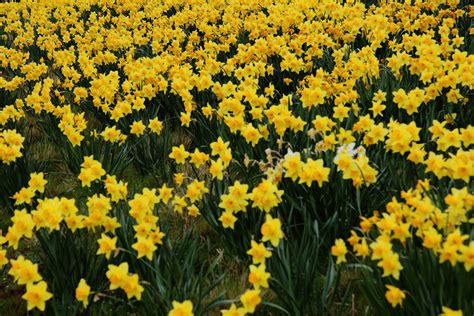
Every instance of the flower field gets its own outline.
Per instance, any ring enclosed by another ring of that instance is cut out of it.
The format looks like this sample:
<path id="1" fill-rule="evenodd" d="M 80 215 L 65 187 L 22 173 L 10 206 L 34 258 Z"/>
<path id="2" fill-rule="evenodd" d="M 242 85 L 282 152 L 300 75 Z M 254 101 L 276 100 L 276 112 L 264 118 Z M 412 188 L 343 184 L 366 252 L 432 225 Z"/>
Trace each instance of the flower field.
<path id="1" fill-rule="evenodd" d="M 474 36 L 474 7 L 466 0 L 84 0 L 24 1 L 0 3 L 0 315 L 223 315 L 474 315 Z"/>

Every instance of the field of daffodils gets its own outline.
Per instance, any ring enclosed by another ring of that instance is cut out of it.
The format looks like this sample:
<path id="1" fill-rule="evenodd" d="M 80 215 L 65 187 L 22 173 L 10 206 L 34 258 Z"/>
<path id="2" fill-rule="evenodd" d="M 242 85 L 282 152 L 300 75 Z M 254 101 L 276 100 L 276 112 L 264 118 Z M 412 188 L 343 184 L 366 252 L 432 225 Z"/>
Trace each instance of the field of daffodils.
<path id="1" fill-rule="evenodd" d="M 474 7 L 464 0 L 22 0 L 0 3 L 0 315 L 155 315 L 159 316 L 328 315 L 474 315 Z"/>

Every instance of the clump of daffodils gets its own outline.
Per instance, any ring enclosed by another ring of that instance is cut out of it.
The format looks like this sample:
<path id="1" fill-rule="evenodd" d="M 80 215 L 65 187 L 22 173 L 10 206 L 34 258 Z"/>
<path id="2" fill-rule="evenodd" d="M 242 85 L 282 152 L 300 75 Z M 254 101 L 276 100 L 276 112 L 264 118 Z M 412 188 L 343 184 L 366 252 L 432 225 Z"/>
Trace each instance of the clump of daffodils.
<path id="1" fill-rule="evenodd" d="M 446 263 L 453 268 L 463 269 L 467 272 L 474 268 L 474 242 L 470 241 L 469 232 L 463 228 L 472 221 L 472 210 L 474 206 L 474 195 L 470 193 L 467 187 L 459 189 L 453 188 L 444 197 L 444 208 L 430 198 L 430 186 L 428 181 L 419 181 L 416 187 L 401 193 L 401 200 L 394 198 L 386 206 L 386 210 L 380 213 L 376 212 L 370 218 L 362 217 L 358 231 L 353 230 L 347 241 L 351 248 L 353 255 L 359 260 L 372 263 L 381 270 L 382 276 L 387 283 L 386 299 L 394 307 L 402 304 L 407 294 L 398 288 L 389 284 L 390 279 L 399 281 L 404 269 L 401 259 L 402 256 L 408 258 L 405 264 L 413 264 L 409 261 L 415 259 L 410 251 L 415 243 L 421 244 L 422 251 L 434 255 L 440 266 Z M 332 255 L 336 257 L 339 264 L 347 261 L 348 248 L 344 239 L 337 239 L 331 250 Z"/>
<path id="2" fill-rule="evenodd" d="M 348 236 L 336 236 L 330 251 L 338 264 L 360 261 L 379 272 L 386 301 L 393 308 L 404 308 L 413 295 L 404 287 L 403 278 L 409 267 L 412 248 L 433 257 L 435 270 L 441 266 L 472 273 L 474 254 L 472 236 L 474 136 L 472 97 L 474 86 L 474 57 L 467 48 L 473 31 L 465 26 L 473 11 L 462 1 L 380 1 L 368 7 L 361 1 L 260 1 L 180 0 L 118 1 L 80 0 L 44 1 L 0 4 L 1 45 L 0 50 L 0 93 L 5 104 L 0 105 L 0 171 L 13 179 L 24 161 L 32 160 L 38 139 L 48 140 L 69 164 L 77 164 L 75 188 L 57 197 L 48 187 L 49 172 L 32 172 L 28 183 L 21 183 L 5 196 L 13 203 L 4 235 L 0 234 L 0 267 L 10 265 L 9 274 L 17 284 L 26 286 L 27 308 L 44 311 L 52 296 L 40 273 L 42 265 L 11 253 L 39 233 L 81 232 L 94 239 L 94 253 L 109 264 L 105 277 L 110 291 L 124 292 L 129 300 L 142 300 L 148 280 L 140 280 L 136 268 L 126 261 L 118 262 L 124 252 L 149 269 L 166 237 L 161 228 L 163 217 L 184 217 L 187 224 L 202 216 L 217 232 L 231 235 L 253 229 L 250 244 L 238 245 L 251 257 L 246 286 L 238 300 L 220 312 L 225 316 L 257 313 L 265 292 L 272 285 L 268 262 L 285 237 L 284 230 L 294 225 L 284 208 L 296 197 L 303 203 L 328 199 L 338 191 L 357 193 L 376 192 L 364 199 L 385 199 L 385 210 L 357 210 L 362 213 L 358 227 Z M 176 167 L 165 180 L 146 171 L 158 184 L 145 184 L 115 172 L 112 161 L 119 156 L 117 165 L 131 158 L 163 168 Z M 191 315 L 202 307 L 183 297 L 168 303 L 170 316 Z M 84 274 L 75 288 L 76 302 L 86 308 L 93 292 Z M 336 214 L 337 222 L 353 226 L 337 209 L 323 210 L 327 214 Z M 129 229 L 130 245 L 124 245 L 116 232 Z M 244 218 L 258 214 L 262 222 L 246 226 Z M 460 314 L 459 310 L 438 306 L 444 315 Z M 160 159 L 153 154 L 164 151 Z M 337 204 L 345 204 L 346 195 Z"/>

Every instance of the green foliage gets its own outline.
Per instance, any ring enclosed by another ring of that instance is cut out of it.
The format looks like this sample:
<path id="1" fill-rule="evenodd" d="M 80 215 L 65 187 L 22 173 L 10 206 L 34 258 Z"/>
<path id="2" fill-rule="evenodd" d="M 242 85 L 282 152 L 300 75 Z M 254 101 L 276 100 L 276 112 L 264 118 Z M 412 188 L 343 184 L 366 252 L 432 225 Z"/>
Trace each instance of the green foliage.
<path id="1" fill-rule="evenodd" d="M 106 141 L 102 138 L 86 133 L 83 140 L 79 146 L 74 146 L 62 133 L 58 127 L 58 121 L 50 115 L 45 114 L 42 118 L 38 120 L 38 125 L 59 154 L 64 164 L 66 164 L 70 172 L 75 175 L 79 174 L 85 156 L 93 156 L 95 160 L 100 162 L 107 173 L 120 177 L 125 170 L 132 162 L 130 155 L 132 149 L 130 144 L 126 143 L 122 145 L 118 144 L 114 144 Z"/>
<path id="2" fill-rule="evenodd" d="M 107 269 L 107 263 L 104 257 L 96 255 L 97 249 L 97 243 L 94 235 L 82 230 L 74 232 L 63 226 L 60 231 L 49 232 L 45 229 L 40 230 L 36 235 L 40 245 L 41 250 L 40 255 L 42 276 L 47 281 L 50 292 L 55 296 L 49 306 L 49 311 L 56 315 L 76 314 L 79 311 L 80 303 L 75 300 L 75 290 L 81 278 L 84 278 L 89 285 L 97 292 L 104 291 L 108 285 L 108 281 L 105 276 Z"/>
<path id="3" fill-rule="evenodd" d="M 212 252 L 212 245 L 208 242 L 202 243 L 194 230 L 183 231 L 182 235 L 172 239 L 165 236 L 163 240 L 163 244 L 159 246 L 151 261 L 145 258 L 137 259 L 135 250 L 131 247 L 134 242 L 133 222 L 121 211 L 119 217 L 122 227 L 117 230 L 117 234 L 121 251 L 118 257 L 118 262 L 128 262 L 132 271 L 139 274 L 139 278 L 148 281 L 144 284 L 145 290 L 141 301 L 133 304 L 141 315 L 165 315 L 171 308 L 172 300 L 183 301 L 189 298 L 193 302 L 195 315 L 207 315 L 216 308 L 229 302 L 223 298 L 225 293 L 214 293 L 227 275 L 219 266 L 222 260 L 222 256 L 212 257 L 208 255 Z M 164 232 L 168 234 L 168 230 L 164 226 Z"/>
<path id="4" fill-rule="evenodd" d="M 142 175 L 151 175 L 155 179 L 157 183 L 166 183 L 171 181 L 174 173 L 176 171 L 176 167 L 174 163 L 168 156 L 171 151 L 173 144 L 173 133 L 163 133 L 159 135 L 152 133 L 147 133 L 138 140 L 133 146 L 130 154 L 134 164 L 135 164 Z"/>

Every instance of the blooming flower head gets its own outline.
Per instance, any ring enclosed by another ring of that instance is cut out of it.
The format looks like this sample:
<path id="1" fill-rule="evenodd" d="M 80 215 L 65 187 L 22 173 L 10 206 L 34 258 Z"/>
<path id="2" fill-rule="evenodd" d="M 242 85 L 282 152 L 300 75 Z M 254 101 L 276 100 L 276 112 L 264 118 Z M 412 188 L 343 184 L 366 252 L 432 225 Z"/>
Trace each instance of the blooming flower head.
<path id="1" fill-rule="evenodd" d="M 85 279 L 81 279 L 77 287 L 75 292 L 75 296 L 77 300 L 83 303 L 84 307 L 87 307 L 88 303 L 88 299 L 90 292 L 90 286 L 87 284 Z"/>
<path id="2" fill-rule="evenodd" d="M 172 309 L 168 314 L 168 316 L 193 316 L 193 305 L 191 301 L 187 300 L 183 302 L 173 301 L 172 304 L 173 308 Z"/>
<path id="3" fill-rule="evenodd" d="M 332 255 L 337 257 L 337 262 L 335 263 L 339 264 L 343 262 L 346 262 L 346 258 L 347 248 L 343 240 L 341 239 L 337 239 L 331 249 L 331 253 Z"/>
<path id="4" fill-rule="evenodd" d="M 189 157 L 189 152 L 186 151 L 184 147 L 185 146 L 181 144 L 179 147 L 175 146 L 172 147 L 172 151 L 169 155 L 169 158 L 171 158 L 175 160 L 177 164 L 184 164 L 186 159 Z"/>
<path id="5" fill-rule="evenodd" d="M 388 285 L 386 285 L 387 290 L 385 294 L 385 296 L 387 300 L 392 306 L 392 307 L 396 307 L 398 305 L 402 306 L 403 301 L 405 297 L 405 293 L 398 288 L 394 286 Z"/>
<path id="6" fill-rule="evenodd" d="M 41 281 L 37 283 L 31 283 L 27 284 L 26 289 L 26 293 L 21 297 L 27 301 L 27 309 L 30 310 L 37 308 L 41 311 L 45 311 L 46 302 L 52 298 L 52 294 L 47 291 L 47 285 L 45 281 Z"/>
<path id="7" fill-rule="evenodd" d="M 266 217 L 265 223 L 261 226 L 262 240 L 263 241 L 270 241 L 273 246 L 277 247 L 280 241 L 283 237 L 283 233 L 281 229 L 281 221 L 277 218 L 273 218 L 271 215 L 267 214 Z"/>

